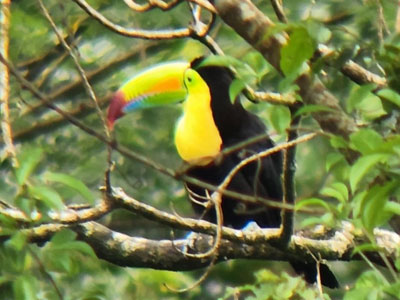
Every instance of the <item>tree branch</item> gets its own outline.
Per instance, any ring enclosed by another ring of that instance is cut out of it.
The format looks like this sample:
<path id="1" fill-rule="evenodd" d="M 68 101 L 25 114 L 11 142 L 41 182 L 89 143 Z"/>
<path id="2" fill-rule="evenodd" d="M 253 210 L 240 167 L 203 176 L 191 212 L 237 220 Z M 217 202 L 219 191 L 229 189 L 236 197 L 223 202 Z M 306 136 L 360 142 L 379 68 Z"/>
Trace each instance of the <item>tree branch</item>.
<path id="1" fill-rule="evenodd" d="M 6 65 L 0 65 L 0 100 L 1 106 L 0 111 L 2 116 L 1 121 L 1 128 L 3 139 L 6 145 L 5 149 L 6 155 L 11 157 L 11 160 L 14 167 L 18 167 L 18 162 L 15 149 L 13 142 L 11 125 L 10 121 L 9 98 L 9 71 Z M 10 21 L 10 1 L 2 1 L 0 8 L 0 54 L 8 60 L 9 41 L 8 32 Z"/>
<path id="2" fill-rule="evenodd" d="M 187 240 L 152 240 L 143 238 L 133 237 L 111 230 L 106 227 L 95 222 L 89 222 L 70 226 L 50 224 L 43 225 L 30 229 L 23 230 L 30 242 L 41 242 L 48 241 L 53 234 L 64 228 L 69 228 L 78 233 L 79 239 L 91 245 L 99 258 L 124 267 L 137 267 L 176 271 L 188 271 L 208 266 L 210 260 L 190 257 L 177 250 L 187 245 Z M 299 260 L 312 262 L 313 259 L 309 252 L 317 255 L 326 260 L 360 260 L 361 256 L 353 256 L 351 252 L 358 246 L 369 241 L 367 237 L 360 233 L 349 223 L 343 223 L 343 228 L 335 233 L 331 238 L 322 240 L 304 236 L 304 233 L 298 233 L 293 236 L 288 248 L 280 249 L 264 242 L 252 243 L 252 244 L 224 239 L 220 242 L 217 261 L 220 262 L 232 259 L 255 259 L 288 261 Z M 376 241 L 390 261 L 394 261 L 396 257 L 396 252 L 400 244 L 400 236 L 390 231 L 376 229 L 375 234 Z M 191 248 L 195 252 L 204 252 L 212 246 L 214 238 L 200 234 Z M 382 264 L 379 254 L 375 252 L 366 252 L 371 261 Z M 250 240 L 247 236 L 254 233 L 233 230 L 241 233 L 245 240 Z"/>
<path id="3" fill-rule="evenodd" d="M 169 39 L 189 37 L 192 35 L 193 29 L 189 27 L 180 29 L 168 30 L 151 30 L 133 29 L 125 28 L 119 25 L 112 22 L 105 17 L 99 12 L 92 7 L 84 0 L 72 0 L 77 4 L 89 15 L 106 27 L 111 30 L 121 35 L 129 37 L 147 39 Z M 202 35 L 206 35 L 210 27 L 206 25 L 201 34 Z"/>
<path id="4" fill-rule="evenodd" d="M 125 4 L 135 11 L 138 12 L 145 12 L 155 8 L 158 8 L 164 11 L 170 10 L 183 1 L 184 0 L 172 0 L 168 3 L 164 1 L 160 0 L 151 0 L 147 2 L 149 3 L 143 4 L 137 4 L 135 1 L 131 0 L 124 0 Z M 191 2 L 199 5 L 200 6 L 205 8 L 211 12 L 215 13 L 215 9 L 214 8 L 208 1 L 204 0 L 188 0 L 186 1 Z"/>

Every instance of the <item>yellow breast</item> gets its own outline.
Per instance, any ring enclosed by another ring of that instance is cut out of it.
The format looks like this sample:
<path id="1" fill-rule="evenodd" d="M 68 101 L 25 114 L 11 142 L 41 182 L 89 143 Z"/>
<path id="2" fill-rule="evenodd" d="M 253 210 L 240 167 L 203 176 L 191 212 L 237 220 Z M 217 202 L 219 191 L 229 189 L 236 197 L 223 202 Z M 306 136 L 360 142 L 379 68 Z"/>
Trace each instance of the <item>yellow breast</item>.
<path id="1" fill-rule="evenodd" d="M 202 80 L 201 84 L 196 83 L 196 88 L 188 86 L 188 97 L 184 103 L 183 114 L 177 124 L 175 135 L 175 142 L 177 150 L 182 159 L 193 165 L 204 165 L 208 163 L 217 156 L 221 149 L 222 141 L 218 130 L 213 118 L 211 107 L 211 101 L 209 89 L 205 82 Z"/>

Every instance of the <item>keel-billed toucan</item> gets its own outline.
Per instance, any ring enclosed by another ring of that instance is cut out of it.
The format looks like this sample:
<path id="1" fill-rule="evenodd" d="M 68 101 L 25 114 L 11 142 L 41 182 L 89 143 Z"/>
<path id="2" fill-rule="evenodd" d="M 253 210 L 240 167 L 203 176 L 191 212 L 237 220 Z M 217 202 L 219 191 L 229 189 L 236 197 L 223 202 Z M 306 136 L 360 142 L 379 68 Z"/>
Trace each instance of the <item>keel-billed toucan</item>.
<path id="1" fill-rule="evenodd" d="M 219 185 L 233 168 L 246 157 L 272 147 L 274 143 L 267 136 L 219 158 L 218 155 L 222 150 L 254 137 L 266 134 L 266 129 L 259 117 L 245 110 L 238 99 L 232 102 L 228 91 L 234 77 L 229 68 L 207 64 L 203 57 L 190 63 L 184 62 L 175 62 L 158 65 L 139 74 L 125 84 L 115 93 L 108 110 L 108 125 L 112 127 L 115 120 L 138 107 L 183 101 L 183 113 L 177 123 L 175 133 L 175 144 L 180 157 L 191 166 L 186 174 L 216 186 Z M 228 190 L 247 195 L 255 196 L 276 201 L 282 201 L 281 175 L 282 171 L 282 153 L 278 152 L 246 165 L 236 174 L 229 185 Z M 262 205 L 244 203 L 234 198 L 223 196 L 221 205 L 224 225 L 237 229 L 241 229 L 253 220 L 262 228 L 280 227 L 281 222 L 280 209 L 268 208 Z M 187 182 L 187 189 L 192 199 L 192 205 L 197 213 L 212 222 L 216 222 L 215 209 L 205 210 L 204 206 L 199 204 L 213 193 Z M 317 275 L 316 263 L 293 261 L 291 263 L 297 273 L 303 274 L 308 282 L 315 282 Z M 320 264 L 321 283 L 331 288 L 339 286 L 337 280 L 326 265 Z"/>

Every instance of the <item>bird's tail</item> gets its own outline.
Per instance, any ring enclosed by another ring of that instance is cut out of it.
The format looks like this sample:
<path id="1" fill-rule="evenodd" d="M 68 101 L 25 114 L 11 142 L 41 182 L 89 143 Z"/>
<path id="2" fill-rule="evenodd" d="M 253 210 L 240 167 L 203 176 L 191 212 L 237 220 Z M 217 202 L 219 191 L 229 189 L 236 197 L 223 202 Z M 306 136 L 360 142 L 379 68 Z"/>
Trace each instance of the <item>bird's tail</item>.
<path id="1" fill-rule="evenodd" d="M 290 263 L 297 274 L 304 275 L 304 277 L 307 282 L 312 284 L 316 282 L 317 278 L 317 262 L 300 262 L 298 261 L 294 262 L 290 262 Z M 319 266 L 321 284 L 327 287 L 332 288 L 338 288 L 339 284 L 335 276 L 332 272 L 327 265 L 321 263 Z"/>

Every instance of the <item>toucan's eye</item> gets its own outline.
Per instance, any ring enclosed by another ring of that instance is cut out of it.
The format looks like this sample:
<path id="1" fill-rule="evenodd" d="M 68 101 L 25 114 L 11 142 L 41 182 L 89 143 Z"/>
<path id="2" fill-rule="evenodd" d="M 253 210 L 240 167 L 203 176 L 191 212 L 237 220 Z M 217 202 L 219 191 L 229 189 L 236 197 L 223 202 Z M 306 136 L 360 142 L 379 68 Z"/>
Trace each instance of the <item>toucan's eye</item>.
<path id="1" fill-rule="evenodd" d="M 188 76 L 187 79 L 189 83 L 192 82 L 192 77 L 190 76 Z"/>

